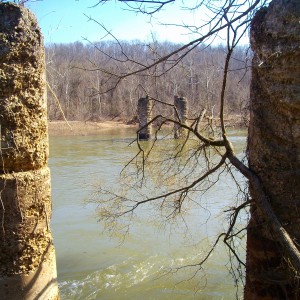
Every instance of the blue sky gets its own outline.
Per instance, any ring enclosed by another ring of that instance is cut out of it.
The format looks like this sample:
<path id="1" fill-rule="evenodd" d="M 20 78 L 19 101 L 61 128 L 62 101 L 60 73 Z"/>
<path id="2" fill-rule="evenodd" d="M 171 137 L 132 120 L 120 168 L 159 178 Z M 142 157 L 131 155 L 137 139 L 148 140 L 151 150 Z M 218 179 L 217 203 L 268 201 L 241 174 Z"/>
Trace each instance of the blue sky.
<path id="1" fill-rule="evenodd" d="M 95 0 L 31 0 L 25 5 L 34 12 L 42 29 L 46 44 L 51 43 L 65 43 L 77 41 L 83 41 L 83 37 L 91 41 L 98 41 L 104 37 L 106 33 L 101 27 L 92 21 L 88 21 L 87 16 L 92 17 L 107 28 L 115 36 L 120 40 L 135 40 L 150 41 L 152 33 L 160 41 L 168 40 L 177 43 L 186 43 L 200 35 L 187 34 L 187 31 L 179 27 L 161 25 L 161 23 L 166 24 L 174 23 L 181 24 L 186 23 L 199 25 L 199 21 L 208 17 L 203 9 L 192 12 L 181 9 L 182 1 L 177 1 L 173 4 L 167 5 L 165 9 L 156 14 L 151 18 L 145 15 L 126 10 L 126 5 L 118 3 L 117 1 L 109 1 L 103 5 L 93 6 L 99 1 Z M 217 40 L 217 45 L 222 40 Z M 245 38 L 246 43 L 249 38 Z M 104 39 L 112 39 L 108 37 Z"/>
<path id="2" fill-rule="evenodd" d="M 42 29 L 45 39 L 45 43 L 49 43 L 53 42 L 62 43 L 72 42 L 86 38 L 92 41 L 100 40 L 105 35 L 105 31 L 93 21 L 89 21 L 85 14 L 95 19 L 109 30 L 119 39 L 132 40 L 136 39 L 143 40 L 150 40 L 152 32 L 160 40 L 170 40 L 174 42 L 187 42 L 193 36 L 187 35 L 185 31 L 178 28 L 169 28 L 159 24 L 160 22 L 169 23 L 181 22 L 181 17 L 189 20 L 193 19 L 193 14 L 186 12 L 182 12 L 179 8 L 174 5 L 170 4 L 167 10 L 163 11 L 151 18 L 145 15 L 135 13 L 124 9 L 127 7 L 114 1 L 110 1 L 103 5 L 91 8 L 98 0 L 44 0 L 42 1 L 29 1 L 26 6 L 34 12 Z"/>

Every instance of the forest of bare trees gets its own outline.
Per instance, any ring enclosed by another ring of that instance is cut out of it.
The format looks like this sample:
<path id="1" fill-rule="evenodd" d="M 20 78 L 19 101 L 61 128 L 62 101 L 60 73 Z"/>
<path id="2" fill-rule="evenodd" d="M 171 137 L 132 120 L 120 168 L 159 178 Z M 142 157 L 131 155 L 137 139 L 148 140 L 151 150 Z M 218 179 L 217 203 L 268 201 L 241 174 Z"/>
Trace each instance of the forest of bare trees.
<path id="1" fill-rule="evenodd" d="M 202 3 L 216 14 L 207 24 L 210 31 L 184 46 L 168 43 L 121 42 L 112 36 L 111 42 L 53 45 L 47 47 L 47 74 L 49 98 L 49 119 L 90 120 L 100 120 L 104 118 L 117 118 L 130 119 L 135 117 L 137 99 L 148 94 L 160 110 L 160 116 L 155 116 L 148 124 L 160 117 L 160 122 L 150 146 L 137 140 L 137 153 L 128 163 L 122 173 L 125 180 L 132 176 L 123 193 L 100 186 L 97 191 L 100 218 L 108 229 L 119 224 L 126 234 L 138 209 L 146 204 L 152 204 L 167 221 L 174 220 L 191 202 L 202 207 L 201 199 L 196 193 L 204 194 L 216 182 L 210 178 L 214 173 L 219 181 L 223 172 L 235 179 L 231 169 L 235 168 L 248 180 L 249 190 L 244 193 L 244 198 L 224 211 L 228 221 L 223 231 L 219 233 L 210 249 L 197 264 L 184 266 L 200 270 L 222 239 L 229 251 L 230 267 L 236 282 L 241 281 L 245 286 L 244 299 L 299 299 L 300 254 L 299 249 L 299 127 L 299 21 L 300 9 L 297 0 L 273 0 L 268 8 L 264 7 L 267 1 L 254 0 L 242 3 L 234 0 L 215 7 L 207 0 L 191 9 L 200 9 Z M 16 111 L 18 117 L 31 115 L 20 112 L 20 105 L 15 102 L 23 100 L 30 113 L 34 112 L 30 94 L 34 89 L 27 88 L 29 76 L 24 76 L 26 84 L 16 84 L 20 72 L 14 72 L 12 76 L 5 76 L 15 68 L 7 68 L 9 60 L 26 64 L 24 70 L 30 74 L 32 60 L 24 61 L 30 56 L 20 51 L 9 51 L 7 39 L 3 39 L 2 64 L 5 71 L 1 73 L 3 85 L 3 104 L 10 104 L 9 108 L 2 108 L 1 121 L 5 145 L 2 159 L 8 157 L 7 162 L 19 171 L 9 178 L 14 184 L 19 182 L 16 176 L 23 176 L 24 170 L 10 158 L 25 158 L 21 146 L 25 137 L 17 131 L 15 124 L 22 124 L 22 119 L 11 125 L 11 112 Z M 246 163 L 237 156 L 227 131 L 224 114 L 241 113 L 247 108 L 249 80 L 248 61 L 251 55 L 246 48 L 237 47 L 239 41 L 251 22 L 251 46 L 255 53 L 252 63 L 250 118 Z M 168 148 L 159 149 L 158 132 L 167 121 L 180 126 L 188 131 L 187 136 L 168 152 Z M 184 96 L 189 100 L 190 114 L 196 113 L 191 123 L 187 125 L 178 117 L 169 118 L 168 114 L 171 109 L 174 95 Z M 150 1 L 136 0 L 119 1 L 133 2 L 140 13 L 152 14 L 173 0 Z M 206 38 L 217 35 L 222 29 L 227 29 L 227 47 L 212 47 L 205 44 Z M 219 115 L 220 126 L 212 132 L 207 126 L 200 126 L 205 111 Z M 250 219 L 247 226 L 241 229 L 237 222 L 240 212 L 250 205 Z M 244 239 L 247 230 L 247 256 L 246 263 L 236 250 L 237 241 Z M 2 286 L 12 290 L 6 282 L 8 275 L 19 275 L 14 258 L 7 260 L 13 268 L 5 272 Z M 143 189 L 154 182 L 156 193 L 143 193 Z M 30 151 L 30 159 L 44 156 L 31 154 L 47 147 L 43 146 Z M 143 9 L 146 2 L 158 5 L 156 9 L 151 6 L 148 12 Z M 21 239 L 10 229 L 6 231 L 19 243 Z M 3 168 L 4 175 L 2 193 L 8 185 L 5 176 L 7 170 Z M 36 135 L 36 124 L 31 117 L 29 124 Z M 7 243 L 7 247 L 1 246 L 8 254 L 13 244 Z M 2 199 L 2 217 L 8 212 Z M 16 97 L 20 87 L 24 88 L 20 97 Z M 139 197 L 132 197 L 128 192 L 136 192 Z M 36 78 L 45 78 L 38 75 L 34 79 L 32 86 L 36 85 Z M 12 31 L 2 24 L 5 33 Z M 15 220 L 13 214 L 4 220 Z M 17 186 L 16 200 L 20 203 Z M 5 16 L 12 14 L 7 8 Z M 10 154 L 11 149 L 20 156 Z M 48 230 L 48 214 L 45 222 Z M 25 50 L 23 38 L 21 49 Z M 7 196 L 6 201 L 10 202 L 11 196 Z M 19 219 L 23 222 L 22 211 Z M 34 63 L 40 67 L 44 63 Z M 11 103 L 18 108 L 13 110 Z M 106 2 L 99 0 L 98 4 Z"/>
<path id="2" fill-rule="evenodd" d="M 161 75 L 153 77 L 146 73 L 144 77 L 139 75 L 129 77 L 117 84 L 117 88 L 114 88 L 113 74 L 104 74 L 103 70 L 114 70 L 118 74 L 127 72 L 138 62 L 141 66 L 146 65 L 172 51 L 180 46 L 169 42 L 159 43 L 155 41 L 149 44 L 138 41 L 103 41 L 84 44 L 80 42 L 68 44 L 51 44 L 46 47 L 47 78 L 50 88 L 48 92 L 48 112 L 50 121 L 63 119 L 62 110 L 68 120 L 99 121 L 105 119 L 119 118 L 129 121 L 135 117 L 138 99 L 148 93 L 167 102 L 172 102 L 175 94 L 186 97 L 189 102 L 190 111 L 198 111 L 205 107 L 210 113 L 218 113 L 219 90 L 222 84 L 223 68 L 226 52 L 225 46 L 199 46 L 177 64 L 173 64 L 169 72 L 170 67 L 166 62 L 158 66 L 155 71 Z M 236 48 L 231 62 L 229 76 L 230 77 L 226 97 L 226 114 L 234 114 L 245 115 L 249 101 L 250 70 L 248 65 L 252 54 L 247 46 Z M 161 113 L 166 113 L 166 105 L 158 108 Z M 54 93 L 58 98 L 61 108 L 55 98 Z"/>

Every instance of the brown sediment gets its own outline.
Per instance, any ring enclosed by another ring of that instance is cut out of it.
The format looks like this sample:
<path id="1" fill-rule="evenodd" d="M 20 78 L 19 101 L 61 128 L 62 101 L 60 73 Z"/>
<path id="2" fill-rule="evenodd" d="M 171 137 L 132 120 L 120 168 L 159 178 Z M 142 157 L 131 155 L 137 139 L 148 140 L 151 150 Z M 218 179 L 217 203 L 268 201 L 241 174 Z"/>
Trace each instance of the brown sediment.
<path id="1" fill-rule="evenodd" d="M 49 136 L 68 136 L 101 135 L 102 131 L 115 130 L 125 130 L 129 128 L 138 129 L 138 124 L 134 122 L 118 121 L 104 121 L 100 122 L 82 121 L 68 121 L 68 124 L 64 121 L 48 121 L 48 128 Z M 246 128 L 246 126 L 240 115 L 230 115 L 225 117 L 226 127 L 231 128 Z M 219 119 L 217 118 L 212 121 L 215 127 L 219 125 Z M 207 123 L 207 120 L 202 121 Z M 169 127 L 173 125 L 170 123 Z"/>
<path id="2" fill-rule="evenodd" d="M 64 121 L 51 121 L 48 123 L 49 133 L 50 136 L 68 136 L 91 135 L 96 135 L 100 134 L 104 131 L 111 130 L 123 130 L 127 128 L 138 128 L 138 124 L 131 124 L 129 125 L 124 122 L 120 121 L 111 121 L 95 122 L 73 121 L 68 121 L 69 125 Z"/>

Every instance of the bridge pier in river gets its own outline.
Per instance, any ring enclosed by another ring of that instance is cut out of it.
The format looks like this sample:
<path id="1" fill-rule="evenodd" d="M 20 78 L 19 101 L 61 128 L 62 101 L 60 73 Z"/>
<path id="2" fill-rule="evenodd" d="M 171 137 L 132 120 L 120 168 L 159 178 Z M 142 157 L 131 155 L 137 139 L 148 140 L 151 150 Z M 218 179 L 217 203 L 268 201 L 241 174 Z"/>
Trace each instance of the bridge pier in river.
<path id="1" fill-rule="evenodd" d="M 187 105 L 187 101 L 185 97 L 182 97 L 174 96 L 174 120 L 181 123 L 182 124 L 186 124 L 187 116 L 187 109 L 188 111 Z M 178 139 L 186 137 L 186 129 L 183 128 L 179 125 L 181 124 L 174 124 L 174 138 L 177 139 Z"/>
<path id="2" fill-rule="evenodd" d="M 139 129 L 138 136 L 139 140 L 147 140 L 151 138 L 152 132 L 152 124 L 146 125 L 151 121 L 152 117 L 152 114 L 153 102 L 151 98 L 147 96 L 144 98 L 140 98 L 138 101 L 138 111 Z"/>

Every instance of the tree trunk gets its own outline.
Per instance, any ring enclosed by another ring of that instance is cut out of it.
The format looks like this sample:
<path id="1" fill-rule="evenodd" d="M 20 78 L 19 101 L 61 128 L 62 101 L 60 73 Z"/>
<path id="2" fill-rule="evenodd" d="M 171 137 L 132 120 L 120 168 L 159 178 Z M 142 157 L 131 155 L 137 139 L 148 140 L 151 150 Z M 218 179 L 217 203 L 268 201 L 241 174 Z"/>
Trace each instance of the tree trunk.
<path id="1" fill-rule="evenodd" d="M 0 152 L 0 299 L 18 300 L 37 299 L 53 300 L 59 298 L 57 282 L 55 255 L 49 223 L 51 216 L 50 172 L 47 166 L 48 152 L 48 137 L 46 103 L 45 74 L 45 62 L 43 40 L 35 18 L 28 10 L 11 3 L 0 3 L 0 139 L 1 143 Z"/>
<path id="2" fill-rule="evenodd" d="M 300 9 L 299 0 L 274 0 L 268 8 L 262 9 L 256 13 L 251 25 L 251 46 L 255 53 L 252 66 L 251 105 L 248 145 L 249 166 L 259 177 L 275 213 L 298 248 L 300 243 L 300 171 L 300 67 Z M 251 208 L 251 217 L 247 233 L 247 255 L 245 300 L 270 299 L 300 299 L 299 280 L 274 235 L 265 220 L 263 215 L 255 205 L 255 200 L 258 196 L 256 190 L 250 186 L 250 193 L 254 202 Z"/>

